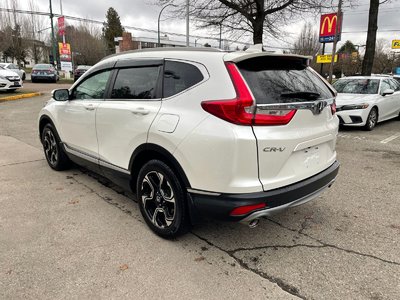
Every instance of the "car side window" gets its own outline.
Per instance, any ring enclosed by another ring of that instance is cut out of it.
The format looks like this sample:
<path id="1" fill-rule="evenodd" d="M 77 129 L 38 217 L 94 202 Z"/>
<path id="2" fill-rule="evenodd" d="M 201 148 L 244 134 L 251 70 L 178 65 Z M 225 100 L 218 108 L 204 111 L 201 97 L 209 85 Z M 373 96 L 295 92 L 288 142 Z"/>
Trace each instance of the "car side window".
<path id="1" fill-rule="evenodd" d="M 110 69 L 96 74 L 86 79 L 82 82 L 74 89 L 72 98 L 77 100 L 94 99 L 103 99 L 106 88 L 107 83 L 110 75 Z"/>
<path id="2" fill-rule="evenodd" d="M 381 94 L 388 89 L 391 89 L 391 85 L 390 87 L 388 80 L 384 79 L 386 80 L 382 80 L 381 86 L 380 93 Z"/>
<path id="3" fill-rule="evenodd" d="M 135 67 L 129 68 L 119 69 L 116 78 L 111 94 L 111 99 L 155 99 L 157 96 L 157 92 L 156 94 L 158 79 L 160 74 L 161 66 L 151 66 L 147 67 Z"/>
<path id="4" fill-rule="evenodd" d="M 195 66 L 191 64 L 182 62 L 172 61 L 166 61 L 165 64 L 164 74 L 163 93 L 163 97 L 169 97 L 179 93 L 189 88 L 202 81 L 204 77 L 199 69 Z"/>
<path id="5" fill-rule="evenodd" d="M 391 79 L 390 79 L 389 83 L 391 87 L 394 91 L 400 91 L 400 86 L 399 82 L 395 81 L 397 80 Z"/>

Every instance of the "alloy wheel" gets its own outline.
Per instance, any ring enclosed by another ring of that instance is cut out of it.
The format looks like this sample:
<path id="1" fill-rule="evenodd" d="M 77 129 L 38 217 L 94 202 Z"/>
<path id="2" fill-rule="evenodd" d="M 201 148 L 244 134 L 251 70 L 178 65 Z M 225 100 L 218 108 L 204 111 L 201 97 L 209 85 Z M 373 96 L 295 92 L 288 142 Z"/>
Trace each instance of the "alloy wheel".
<path id="1" fill-rule="evenodd" d="M 56 139 L 52 131 L 50 130 L 46 130 L 44 134 L 44 138 L 43 143 L 45 154 L 47 159 L 52 166 L 56 166 L 58 159 L 58 151 Z"/>
<path id="2" fill-rule="evenodd" d="M 377 119 L 377 113 L 375 109 L 373 109 L 372 111 L 371 109 L 370 115 L 368 119 L 368 124 L 370 128 L 372 128 L 376 125 Z"/>
<path id="3" fill-rule="evenodd" d="M 175 197 L 174 192 L 169 181 L 161 172 L 151 171 L 144 176 L 141 186 L 141 199 L 146 216 L 157 228 L 166 228 L 170 226 L 174 220 L 176 209 Z"/>

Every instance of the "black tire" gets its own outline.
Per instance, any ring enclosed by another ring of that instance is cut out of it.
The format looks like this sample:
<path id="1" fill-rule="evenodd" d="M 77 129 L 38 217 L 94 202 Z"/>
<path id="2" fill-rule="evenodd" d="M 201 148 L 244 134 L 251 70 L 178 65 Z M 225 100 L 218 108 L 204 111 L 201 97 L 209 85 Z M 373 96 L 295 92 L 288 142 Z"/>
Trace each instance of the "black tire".
<path id="1" fill-rule="evenodd" d="M 65 153 L 60 143 L 59 137 L 54 127 L 49 123 L 44 128 L 41 134 L 41 139 L 46 159 L 50 167 L 55 170 L 60 171 L 68 169 L 71 165 L 71 162 Z"/>
<path id="2" fill-rule="evenodd" d="M 136 185 L 137 187 L 137 197 L 141 213 L 148 226 L 158 235 L 164 238 L 170 239 L 181 235 L 189 231 L 190 227 L 189 216 L 187 206 L 187 199 L 181 183 L 171 168 L 163 162 L 155 159 L 148 162 L 143 166 L 139 172 Z"/>
<path id="3" fill-rule="evenodd" d="M 36 82 L 36 80 L 32 79 L 31 78 L 31 82 L 34 83 Z"/>
<path id="4" fill-rule="evenodd" d="M 366 123 L 364 127 L 364 129 L 368 131 L 372 131 L 376 125 L 378 120 L 378 112 L 376 107 L 373 107 L 370 112 L 367 119 Z"/>

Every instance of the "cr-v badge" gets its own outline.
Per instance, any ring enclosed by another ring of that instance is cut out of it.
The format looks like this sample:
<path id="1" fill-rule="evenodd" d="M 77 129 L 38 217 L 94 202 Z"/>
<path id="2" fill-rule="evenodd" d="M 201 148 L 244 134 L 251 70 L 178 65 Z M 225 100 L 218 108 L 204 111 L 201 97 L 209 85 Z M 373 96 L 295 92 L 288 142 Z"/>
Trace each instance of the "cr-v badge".
<path id="1" fill-rule="evenodd" d="M 262 150 L 265 152 L 282 152 L 287 148 L 283 147 L 267 147 Z"/>

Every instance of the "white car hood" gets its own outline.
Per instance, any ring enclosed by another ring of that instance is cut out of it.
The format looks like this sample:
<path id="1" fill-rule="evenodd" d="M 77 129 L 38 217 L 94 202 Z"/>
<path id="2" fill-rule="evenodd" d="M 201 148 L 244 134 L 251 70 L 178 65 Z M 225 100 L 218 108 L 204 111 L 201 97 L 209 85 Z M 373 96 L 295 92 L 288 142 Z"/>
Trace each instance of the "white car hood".
<path id="1" fill-rule="evenodd" d="M 371 103 L 378 99 L 381 96 L 377 94 L 354 94 L 342 93 L 338 93 L 336 99 L 336 103 L 337 107 L 340 107 L 344 105 L 348 105 L 366 103 Z"/>
<path id="2" fill-rule="evenodd" d="M 20 77 L 19 76 L 16 72 L 8 70 L 0 69 L 0 76 L 16 76 Z"/>

